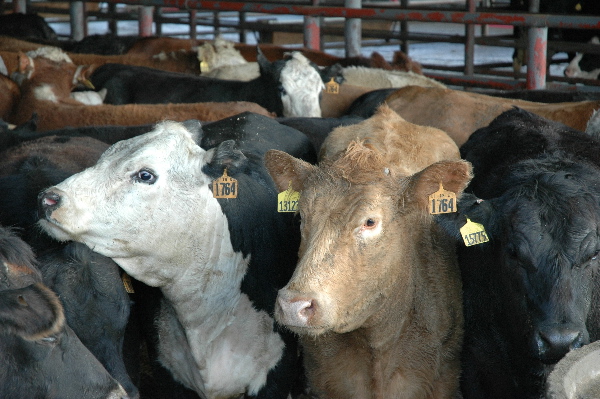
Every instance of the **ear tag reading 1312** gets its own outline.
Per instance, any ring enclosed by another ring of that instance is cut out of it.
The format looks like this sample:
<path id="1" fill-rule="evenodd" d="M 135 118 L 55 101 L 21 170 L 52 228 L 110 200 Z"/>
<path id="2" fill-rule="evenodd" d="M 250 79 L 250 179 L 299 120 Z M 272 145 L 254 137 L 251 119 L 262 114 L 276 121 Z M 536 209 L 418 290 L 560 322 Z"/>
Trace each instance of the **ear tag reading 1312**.
<path id="1" fill-rule="evenodd" d="M 296 212 L 298 209 L 298 205 L 300 194 L 298 191 L 294 191 L 292 187 L 291 180 L 289 183 L 288 189 L 278 194 L 278 212 Z"/>
<path id="2" fill-rule="evenodd" d="M 444 190 L 442 183 L 440 181 L 439 190 L 429 196 L 429 210 L 430 214 L 439 214 L 457 212 L 456 194 L 450 191 Z"/>
<path id="3" fill-rule="evenodd" d="M 238 184 L 237 180 L 227 175 L 227 170 L 225 167 L 223 174 L 220 178 L 216 179 L 212 182 L 212 189 L 214 198 L 237 198 L 238 190 Z"/>
<path id="4" fill-rule="evenodd" d="M 460 232 L 466 246 L 472 246 L 490 241 L 486 233 L 483 225 L 478 223 L 472 222 L 468 217 L 466 223 L 466 224 L 460 228 Z"/>
<path id="5" fill-rule="evenodd" d="M 339 94 L 339 87 L 340 85 L 336 82 L 335 82 L 333 77 L 332 77 L 329 82 L 325 84 L 325 92 L 333 94 Z"/>

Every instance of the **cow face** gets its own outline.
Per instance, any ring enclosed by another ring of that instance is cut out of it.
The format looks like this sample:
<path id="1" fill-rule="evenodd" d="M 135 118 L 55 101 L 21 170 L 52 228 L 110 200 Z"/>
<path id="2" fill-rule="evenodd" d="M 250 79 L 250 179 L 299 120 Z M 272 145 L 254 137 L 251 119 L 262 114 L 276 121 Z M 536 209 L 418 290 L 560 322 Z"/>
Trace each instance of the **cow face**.
<path id="1" fill-rule="evenodd" d="M 324 85 L 321 76 L 315 67 L 300 52 L 294 52 L 283 60 L 269 63 L 261 52 L 257 58 L 262 76 L 269 75 L 274 77 L 278 88 L 283 106 L 282 113 L 284 117 L 321 117 L 320 98 Z M 277 115 L 281 114 L 277 109 Z"/>
<path id="2" fill-rule="evenodd" d="M 185 246 L 196 247 L 200 244 L 194 239 L 209 227 L 197 217 L 199 209 L 210 218 L 224 220 L 218 203 L 213 197 L 209 187 L 212 179 L 202 171 L 202 167 L 209 167 L 218 161 L 221 174 L 227 165 L 233 174 L 237 154 L 234 150 L 220 151 L 232 144 L 227 141 L 217 148 L 205 152 L 195 141 L 201 133 L 197 120 L 184 123 L 164 122 L 148 133 L 128 140 L 116 143 L 105 152 L 96 165 L 43 192 L 40 196 L 41 226 L 57 239 L 81 241 L 97 252 L 114 259 L 120 264 L 129 263 L 128 272 L 135 277 L 145 269 L 151 279 L 144 281 L 151 285 L 160 285 L 169 272 L 158 267 L 154 271 L 148 262 L 142 266 L 131 259 L 146 259 L 160 253 L 161 260 L 176 259 L 183 262 L 182 252 L 191 257 L 205 256 L 190 250 L 182 251 Z M 221 234 L 226 234 L 227 224 L 217 227 L 226 230 Z"/>
<path id="3" fill-rule="evenodd" d="M 471 195 L 464 195 L 459 204 L 459 214 L 439 216 L 441 223 L 455 231 L 465 223 L 466 217 L 484 225 L 491 239 L 489 243 L 467 248 L 461 245 L 459 252 L 466 302 L 474 325 L 488 318 L 494 323 L 493 328 L 517 355 L 537 363 L 540 370 L 547 364 L 554 364 L 570 350 L 588 343 L 590 338 L 586 325 L 594 290 L 598 289 L 597 277 L 600 258 L 600 191 L 595 188 L 598 174 L 590 165 L 565 162 L 548 156 L 544 161 L 529 161 L 515 167 L 503 186 L 501 196 L 482 201 Z"/>
<path id="4" fill-rule="evenodd" d="M 299 334 L 317 335 L 327 332 L 344 333 L 376 321 L 389 305 L 391 297 L 411 295 L 411 269 L 421 237 L 430 227 L 431 218 L 427 213 L 428 195 L 438 191 L 440 180 L 448 190 L 460 192 L 470 179 L 470 166 L 464 162 L 441 161 L 410 177 L 395 176 L 387 169 L 376 151 L 359 143 L 354 143 L 337 159 L 317 167 L 295 159 L 283 152 L 269 151 L 265 158 L 265 164 L 280 190 L 285 190 L 290 183 L 295 190 L 301 191 L 299 206 L 301 218 L 301 240 L 298 265 L 290 282 L 279 292 L 275 310 L 277 319 Z"/>

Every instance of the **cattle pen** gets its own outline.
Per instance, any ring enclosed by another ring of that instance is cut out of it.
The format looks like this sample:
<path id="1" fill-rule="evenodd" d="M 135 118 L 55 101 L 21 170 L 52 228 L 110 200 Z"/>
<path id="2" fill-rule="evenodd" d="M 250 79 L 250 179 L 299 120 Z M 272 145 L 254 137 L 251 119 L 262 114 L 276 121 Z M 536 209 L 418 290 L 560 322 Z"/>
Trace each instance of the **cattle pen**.
<path id="1" fill-rule="evenodd" d="M 307 48 L 328 50 L 343 46 L 346 56 L 355 56 L 364 51 L 363 46 L 395 46 L 410 55 L 410 47 L 415 43 L 443 42 L 461 44 L 464 55 L 462 65 L 426 64 L 426 75 L 447 84 L 466 87 L 484 87 L 503 90 L 549 88 L 567 90 L 600 91 L 600 85 L 597 80 L 562 77 L 548 74 L 548 64 L 565 60 L 552 60 L 547 52 L 583 52 L 600 54 L 600 47 L 585 43 L 555 42 L 548 40 L 548 29 L 572 29 L 600 30 L 600 18 L 596 15 L 563 15 L 539 13 L 539 0 L 530 1 L 528 12 L 514 12 L 508 6 L 508 1 L 496 0 L 454 0 L 442 1 L 406 0 L 383 2 L 363 2 L 359 0 L 331 1 L 323 0 L 278 2 L 234 1 L 159 0 L 93 0 L 84 3 L 99 3 L 105 7 L 105 11 L 87 11 L 83 1 L 68 2 L 70 33 L 72 39 L 79 40 L 87 34 L 89 22 L 93 20 L 107 20 L 110 33 L 117 33 L 117 20 L 136 18 L 139 36 L 163 35 L 162 23 L 176 23 L 189 25 L 188 37 L 196 39 L 198 26 L 211 26 L 213 35 L 227 29 L 238 33 L 241 42 L 246 41 L 248 32 L 257 32 L 263 37 L 270 37 L 277 32 L 295 32 L 302 35 L 301 43 Z M 475 53 L 486 47 L 526 50 L 526 73 L 510 68 L 511 61 L 475 64 Z M 28 9 L 54 13 L 55 8 L 41 6 L 25 0 L 16 0 L 12 2 L 13 12 L 24 12 Z M 326 34 L 343 37 L 343 43 L 334 43 L 323 40 Z M 527 30 L 527 39 L 515 38 L 513 32 L 516 28 Z M 455 30 L 438 33 L 433 26 L 455 25 Z M 293 23 L 280 22 L 281 17 L 295 16 L 301 20 Z M 387 29 L 371 29 L 367 23 L 383 22 Z M 495 27 L 509 28 L 499 35 L 488 34 Z M 417 32 L 408 29 L 408 24 L 419 24 L 423 29 Z M 338 25 L 326 24 L 327 20 L 340 20 Z"/>

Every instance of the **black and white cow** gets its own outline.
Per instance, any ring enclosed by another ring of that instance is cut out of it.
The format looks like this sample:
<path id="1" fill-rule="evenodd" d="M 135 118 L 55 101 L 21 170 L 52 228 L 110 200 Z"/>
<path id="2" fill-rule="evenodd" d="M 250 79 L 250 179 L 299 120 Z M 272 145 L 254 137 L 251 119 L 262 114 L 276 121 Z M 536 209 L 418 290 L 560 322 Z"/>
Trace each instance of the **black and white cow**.
<path id="1" fill-rule="evenodd" d="M 554 364 L 568 352 L 600 338 L 600 172 L 600 143 L 586 134 L 519 109 L 513 109 L 500 115 L 487 127 L 477 130 L 461 148 L 461 156 L 473 164 L 474 178 L 458 203 L 459 212 L 437 217 L 444 228 L 456 234 L 468 219 L 484 226 L 490 241 L 471 246 L 459 243 L 458 254 L 463 280 L 465 325 L 465 340 L 463 354 L 462 390 L 465 398 L 539 398 L 543 393 L 545 379 Z"/>
<path id="2" fill-rule="evenodd" d="M 324 87 L 323 80 L 328 81 L 330 70 L 323 72 L 299 52 L 294 52 L 287 58 L 270 63 L 260 52 L 258 58 L 260 76 L 247 82 L 230 80 L 225 80 L 180 73 L 168 72 L 151 68 L 118 64 L 106 64 L 97 68 L 89 78 L 97 89 L 106 88 L 108 92 L 104 101 L 108 104 L 124 104 L 135 103 L 142 104 L 247 101 L 256 103 L 279 116 L 294 117 L 321 117 L 320 96 Z"/>
<path id="3" fill-rule="evenodd" d="M 41 227 L 57 239 L 81 241 L 98 252 L 113 259 L 134 278 L 151 286 L 160 287 L 165 298 L 158 318 L 160 359 L 176 378 L 205 398 L 219 398 L 245 394 L 261 398 L 285 398 L 296 389 L 302 374 L 295 337 L 274 323 L 273 312 L 277 291 L 286 284 L 295 267 L 299 242 L 299 227 L 292 213 L 277 213 L 277 191 L 263 164 L 263 155 L 270 147 L 301 154 L 314 150 L 305 136 L 291 128 L 279 132 L 277 141 L 261 143 L 260 135 L 281 126 L 270 118 L 248 114 L 234 117 L 210 125 L 212 130 L 204 132 L 197 121 L 159 123 L 151 132 L 116 144 L 104 153 L 96 165 L 48 189 L 40 195 Z M 237 180 L 237 198 L 215 198 L 211 190 L 214 181 L 225 172 Z M 248 129 L 245 121 L 263 122 L 260 128 Z"/>
<path id="4" fill-rule="evenodd" d="M 43 284 L 41 275 L 35 265 L 35 257 L 30 247 L 10 231 L 0 227 L 0 363 L 0 396 L 4 399 L 39 398 L 57 399 L 70 398 L 127 399 L 127 395 L 123 388 L 110 375 L 101 364 L 86 348 L 66 323 L 62 305 L 56 294 Z"/>

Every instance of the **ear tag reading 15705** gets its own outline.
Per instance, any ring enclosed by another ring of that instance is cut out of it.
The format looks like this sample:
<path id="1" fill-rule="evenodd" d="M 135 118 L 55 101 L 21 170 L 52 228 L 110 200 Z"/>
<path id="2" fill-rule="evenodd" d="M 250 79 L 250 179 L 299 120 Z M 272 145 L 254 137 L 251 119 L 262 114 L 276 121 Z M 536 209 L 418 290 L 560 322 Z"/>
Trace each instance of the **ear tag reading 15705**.
<path id="1" fill-rule="evenodd" d="M 439 214 L 457 212 L 457 207 L 456 194 L 450 191 L 444 190 L 442 183 L 440 181 L 439 190 L 429 196 L 429 210 L 430 214 Z"/>
<path id="2" fill-rule="evenodd" d="M 216 179 L 212 182 L 212 189 L 214 198 L 237 198 L 238 190 L 238 184 L 237 180 L 227 175 L 227 170 L 225 167 L 223 174 L 220 178 Z"/>
<path id="3" fill-rule="evenodd" d="M 472 246 L 490 241 L 486 233 L 483 225 L 472 221 L 468 217 L 466 223 L 466 224 L 460 228 L 460 232 L 466 246 Z"/>
<path id="4" fill-rule="evenodd" d="M 340 85 L 336 82 L 335 82 L 333 77 L 332 77 L 329 82 L 325 84 L 325 92 L 333 94 L 339 94 L 339 89 Z"/>
<path id="5" fill-rule="evenodd" d="M 291 180 L 289 183 L 288 189 L 278 194 L 278 212 L 296 212 L 298 209 L 298 205 L 300 194 L 298 191 L 294 191 L 292 187 Z"/>

